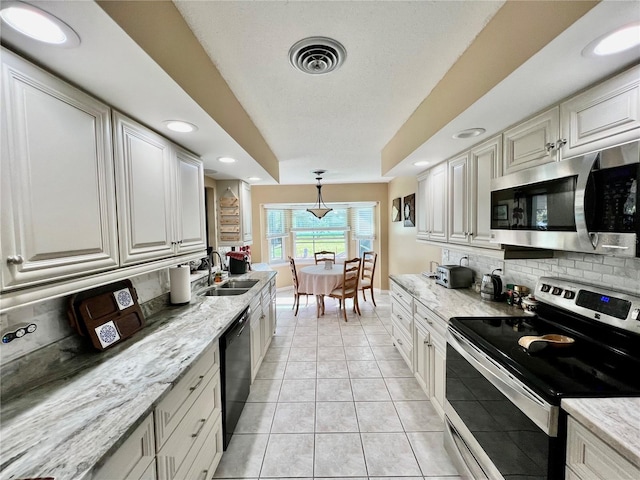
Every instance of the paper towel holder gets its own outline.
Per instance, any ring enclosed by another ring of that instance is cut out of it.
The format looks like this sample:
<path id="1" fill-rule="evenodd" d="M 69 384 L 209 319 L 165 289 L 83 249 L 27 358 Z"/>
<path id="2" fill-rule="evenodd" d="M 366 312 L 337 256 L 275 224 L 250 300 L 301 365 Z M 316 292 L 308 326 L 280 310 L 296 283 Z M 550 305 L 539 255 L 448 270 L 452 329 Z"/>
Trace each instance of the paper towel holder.
<path id="1" fill-rule="evenodd" d="M 173 305 L 185 305 L 191 302 L 191 288 L 190 275 L 191 271 L 189 263 L 183 263 L 175 266 L 177 270 L 183 270 L 187 272 L 180 274 L 185 276 L 176 280 L 176 282 L 172 282 L 172 269 L 169 270 L 170 290 L 170 303 Z M 183 283 L 177 283 L 179 282 L 185 282 Z"/>

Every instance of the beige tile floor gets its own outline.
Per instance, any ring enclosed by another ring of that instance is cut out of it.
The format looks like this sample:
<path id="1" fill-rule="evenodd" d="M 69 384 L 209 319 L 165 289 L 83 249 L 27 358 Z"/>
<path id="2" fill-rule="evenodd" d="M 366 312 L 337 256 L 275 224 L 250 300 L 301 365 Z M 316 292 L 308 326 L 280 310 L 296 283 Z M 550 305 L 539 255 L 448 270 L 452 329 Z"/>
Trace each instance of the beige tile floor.
<path id="1" fill-rule="evenodd" d="M 230 444 L 215 473 L 216 478 L 362 478 L 395 477 L 458 480 L 457 473 L 442 445 L 443 423 L 391 342 L 390 329 L 390 305 L 388 292 L 376 292 L 377 309 L 371 302 L 360 301 L 362 316 L 355 315 L 348 304 L 348 322 L 344 322 L 336 301 L 327 298 L 325 315 L 317 320 L 314 298 L 306 308 L 303 299 L 297 318 L 292 314 L 292 290 L 278 290 L 277 303 L 277 330 L 252 387 L 249 397 Z"/>

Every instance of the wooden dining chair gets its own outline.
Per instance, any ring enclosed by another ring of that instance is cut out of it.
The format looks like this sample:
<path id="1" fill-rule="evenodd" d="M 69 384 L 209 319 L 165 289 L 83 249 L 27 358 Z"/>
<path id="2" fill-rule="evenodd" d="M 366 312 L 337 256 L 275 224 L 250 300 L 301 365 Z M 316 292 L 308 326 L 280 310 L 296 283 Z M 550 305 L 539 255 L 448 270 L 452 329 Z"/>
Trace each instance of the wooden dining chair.
<path id="1" fill-rule="evenodd" d="M 334 262 L 335 264 L 335 252 L 325 251 L 314 252 L 315 263 L 317 264 L 326 260 L 330 260 Z"/>
<path id="2" fill-rule="evenodd" d="M 346 306 L 346 298 L 353 298 L 354 310 L 359 316 L 361 314 L 358 303 L 358 295 L 357 295 L 360 276 L 361 258 L 354 258 L 353 260 L 345 260 L 343 270 L 343 278 L 342 285 L 331 292 L 329 296 L 338 299 L 343 312 L 345 322 L 347 321 Z"/>
<path id="3" fill-rule="evenodd" d="M 377 259 L 377 253 L 372 251 L 363 252 L 362 258 L 361 277 L 359 288 L 362 292 L 363 300 L 366 301 L 365 290 L 369 289 L 371 292 L 371 297 L 373 304 L 377 307 L 374 296 L 373 283 L 374 276 Z"/>
<path id="4" fill-rule="evenodd" d="M 292 275 L 292 279 L 294 290 L 294 303 L 292 309 L 295 308 L 294 316 L 297 316 L 298 311 L 299 307 L 300 297 L 304 295 L 306 298 L 306 303 L 308 306 L 308 296 L 309 294 L 299 291 L 299 285 L 296 267 L 294 259 L 290 255 L 288 258 Z"/>

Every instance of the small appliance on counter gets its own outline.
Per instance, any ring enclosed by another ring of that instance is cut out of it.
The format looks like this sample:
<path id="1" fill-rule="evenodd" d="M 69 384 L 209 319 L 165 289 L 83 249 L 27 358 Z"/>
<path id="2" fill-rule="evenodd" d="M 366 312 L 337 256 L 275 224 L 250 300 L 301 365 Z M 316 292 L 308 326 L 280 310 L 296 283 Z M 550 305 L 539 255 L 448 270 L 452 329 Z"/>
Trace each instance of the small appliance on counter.
<path id="1" fill-rule="evenodd" d="M 494 273 L 497 272 L 501 272 L 503 269 L 494 269 L 491 274 L 484 274 L 483 277 L 481 287 L 481 298 L 486 300 L 495 301 L 500 301 L 503 299 L 502 286 L 502 281 L 500 276 Z"/>
<path id="2" fill-rule="evenodd" d="M 437 267 L 437 271 L 436 283 L 445 287 L 453 289 L 460 288 L 469 288 L 473 282 L 473 271 L 469 268 L 456 265 L 442 265 Z"/>
<path id="3" fill-rule="evenodd" d="M 242 274 L 247 273 L 250 269 L 249 259 L 248 255 L 244 252 L 239 252 L 233 251 L 226 254 L 229 260 L 229 274 Z"/>

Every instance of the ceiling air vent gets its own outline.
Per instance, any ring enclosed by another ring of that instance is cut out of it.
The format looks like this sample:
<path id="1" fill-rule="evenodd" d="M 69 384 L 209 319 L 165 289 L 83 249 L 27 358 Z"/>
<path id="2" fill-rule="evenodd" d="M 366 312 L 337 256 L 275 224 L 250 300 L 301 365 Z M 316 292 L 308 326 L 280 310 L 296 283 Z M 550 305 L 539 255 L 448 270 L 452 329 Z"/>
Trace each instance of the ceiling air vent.
<path id="1" fill-rule="evenodd" d="M 328 73 L 338 68 L 344 61 L 346 57 L 346 52 L 343 46 L 338 42 L 332 39 L 325 37 L 310 37 L 299 41 L 293 45 L 289 51 L 289 57 L 291 65 L 304 73 L 316 75 Z"/>

